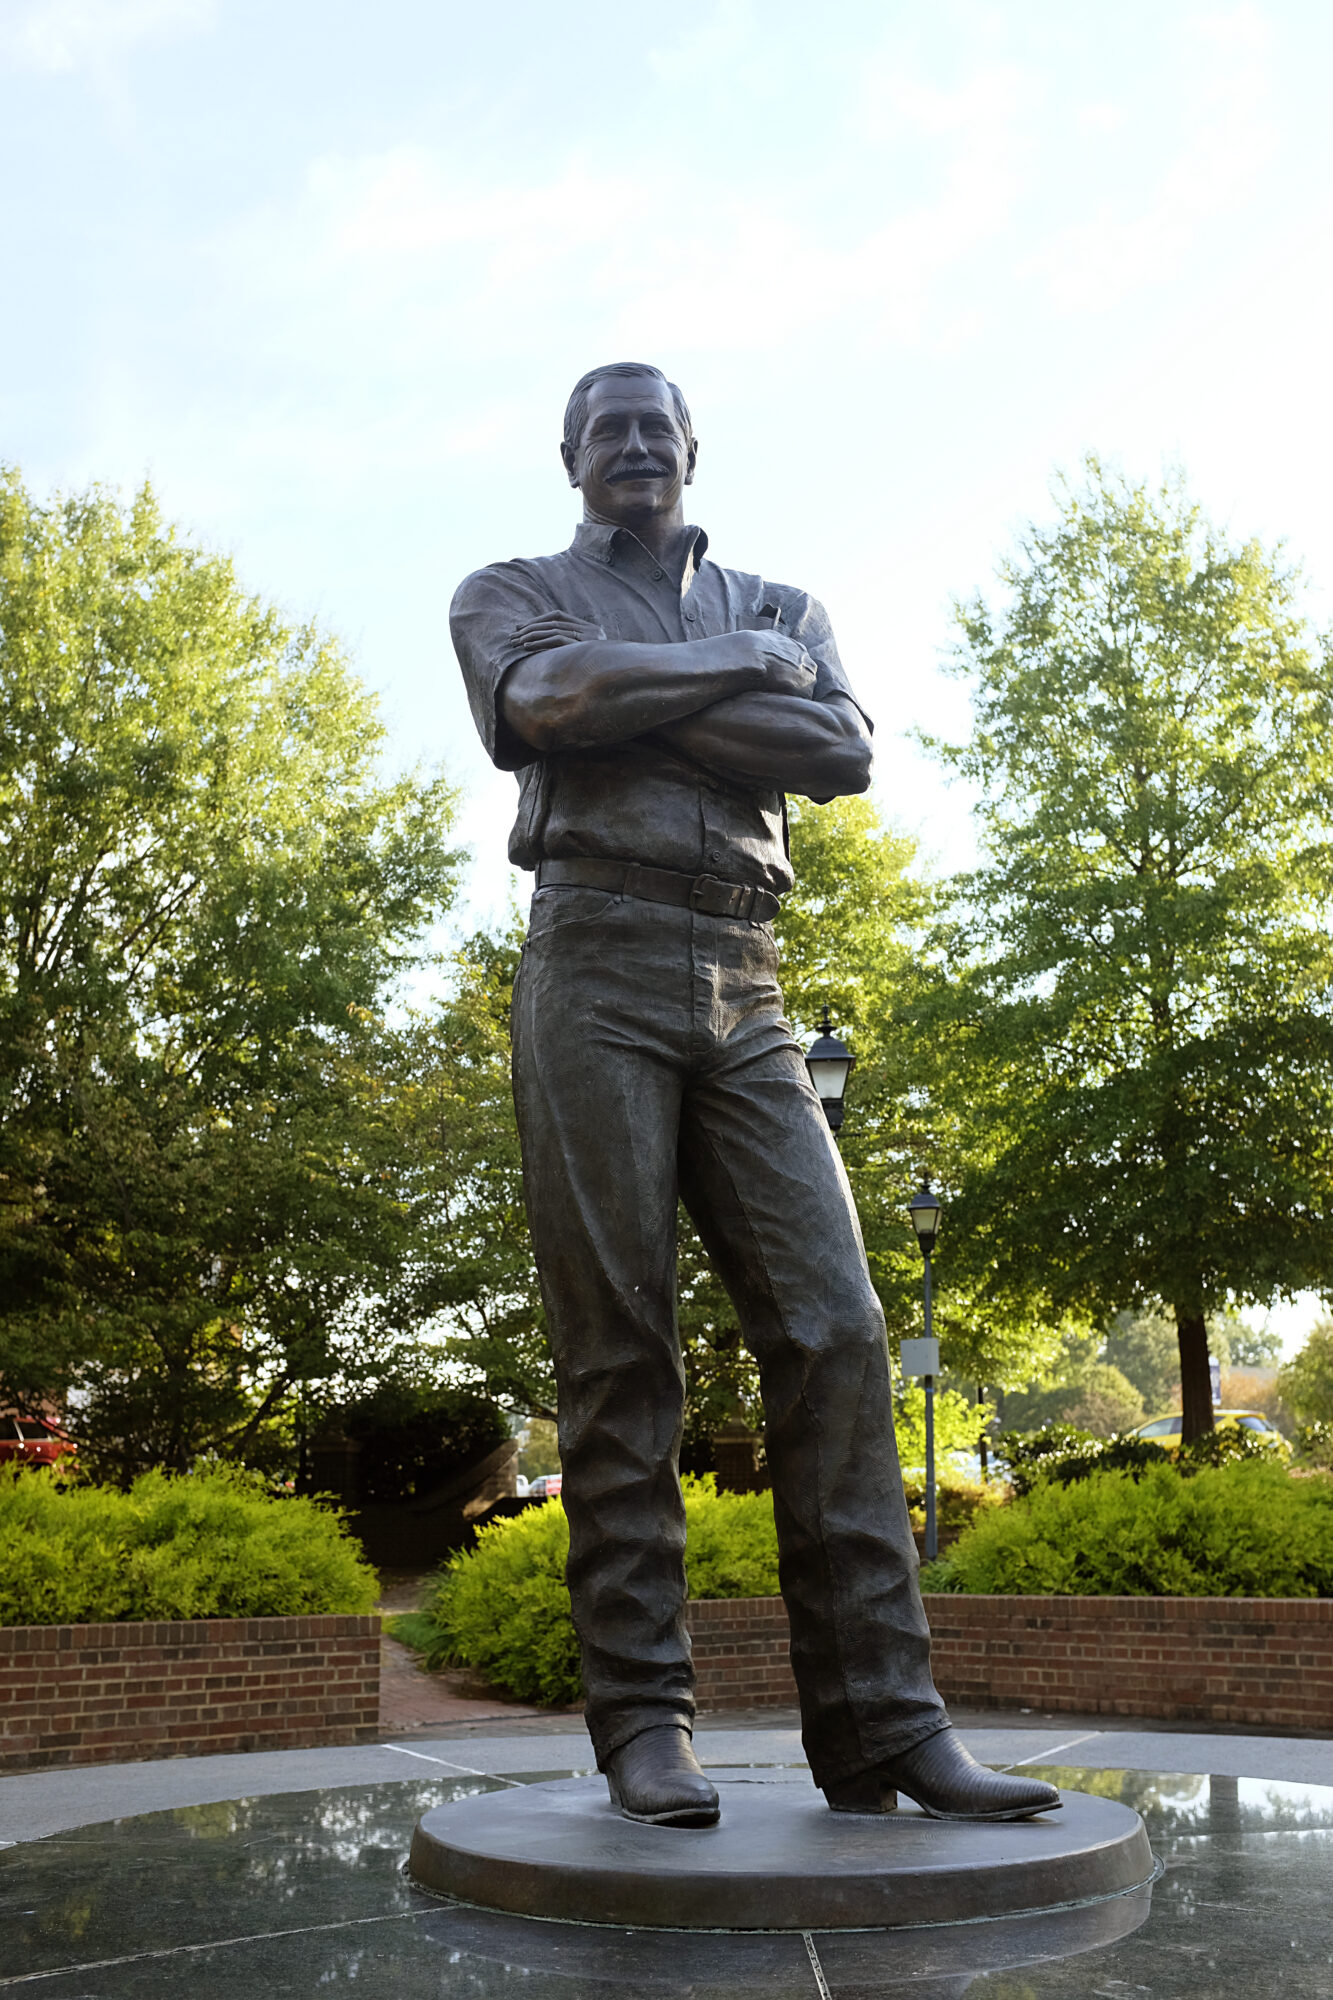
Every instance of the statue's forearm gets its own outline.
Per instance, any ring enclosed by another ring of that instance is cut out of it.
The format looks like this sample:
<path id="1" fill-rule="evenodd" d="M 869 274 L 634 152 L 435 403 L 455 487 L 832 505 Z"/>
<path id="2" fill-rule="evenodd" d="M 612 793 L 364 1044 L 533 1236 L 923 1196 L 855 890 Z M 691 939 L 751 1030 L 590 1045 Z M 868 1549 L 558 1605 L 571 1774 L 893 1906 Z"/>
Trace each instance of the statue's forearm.
<path id="1" fill-rule="evenodd" d="M 757 693 L 742 693 L 659 728 L 655 734 L 722 777 L 753 786 L 788 791 L 819 799 L 863 791 L 869 786 L 872 755 L 871 742 L 865 722 L 853 703 L 840 695 L 823 702 Z"/>
<path id="2" fill-rule="evenodd" d="M 598 640 L 559 644 L 516 663 L 505 679 L 502 698 L 505 718 L 523 741 L 546 753 L 595 748 L 651 733 L 741 691 L 763 687 L 768 673 L 757 650 L 726 646 L 725 639 L 651 644 Z"/>

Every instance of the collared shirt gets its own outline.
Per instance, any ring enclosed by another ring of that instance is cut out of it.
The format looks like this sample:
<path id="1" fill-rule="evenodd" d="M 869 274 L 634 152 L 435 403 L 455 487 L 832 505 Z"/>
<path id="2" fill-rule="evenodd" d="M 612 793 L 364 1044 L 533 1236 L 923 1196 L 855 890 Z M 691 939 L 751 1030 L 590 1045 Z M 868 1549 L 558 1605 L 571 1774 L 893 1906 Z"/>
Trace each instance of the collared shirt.
<path id="1" fill-rule="evenodd" d="M 782 895 L 792 885 L 783 794 L 726 781 L 658 739 L 644 736 L 589 750 L 541 754 L 518 738 L 503 716 L 500 691 L 506 674 L 526 653 L 515 637 L 518 626 L 556 610 L 600 625 L 609 640 L 636 643 L 684 642 L 738 630 L 778 628 L 801 644 L 818 665 L 814 699 L 850 693 L 824 607 L 806 593 L 706 560 L 707 536 L 693 527 L 680 585 L 627 528 L 583 523 L 568 550 L 549 557 L 506 561 L 475 572 L 460 585 L 451 608 L 451 630 L 476 726 L 495 765 L 518 774 L 521 798 L 508 856 L 520 868 L 533 869 L 544 859 L 611 858 L 763 887 Z"/>

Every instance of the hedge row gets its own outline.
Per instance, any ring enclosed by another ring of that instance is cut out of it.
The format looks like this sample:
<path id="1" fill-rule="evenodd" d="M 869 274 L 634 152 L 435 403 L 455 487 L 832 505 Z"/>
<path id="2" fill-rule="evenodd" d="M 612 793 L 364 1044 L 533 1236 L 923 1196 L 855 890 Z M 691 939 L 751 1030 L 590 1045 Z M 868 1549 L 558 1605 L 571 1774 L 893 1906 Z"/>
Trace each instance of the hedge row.
<path id="1" fill-rule="evenodd" d="M 50 1472 L 13 1468 L 0 1472 L 0 1625 L 52 1625 L 124 1621 L 366 1613 L 377 1597 L 377 1577 L 337 1517 L 308 1499 L 270 1496 L 257 1476 L 224 1468 L 177 1477 L 158 1471 L 142 1475 L 128 1491 L 61 1481 Z"/>
<path id="2" fill-rule="evenodd" d="M 1322 1474 L 1295 1476 L 1267 1461 L 1234 1463 L 1184 1476 L 1171 1465 L 1092 1473 L 1068 1485 L 1044 1479 L 1011 1505 L 980 1507 L 947 1558 L 922 1573 L 926 1588 L 1003 1593 L 1333 1597 L 1333 1478 Z M 561 1504 L 554 1501 L 481 1531 L 476 1549 L 454 1557 L 435 1581 L 423 1612 L 398 1622 L 398 1633 L 425 1653 L 428 1665 L 467 1665 L 521 1700 L 561 1704 L 579 1699 L 578 1649 L 564 1579 L 569 1533 Z M 771 1495 L 717 1495 L 710 1479 L 685 1481 L 688 1585 L 694 1597 L 760 1596 L 778 1592 L 777 1555 Z"/>

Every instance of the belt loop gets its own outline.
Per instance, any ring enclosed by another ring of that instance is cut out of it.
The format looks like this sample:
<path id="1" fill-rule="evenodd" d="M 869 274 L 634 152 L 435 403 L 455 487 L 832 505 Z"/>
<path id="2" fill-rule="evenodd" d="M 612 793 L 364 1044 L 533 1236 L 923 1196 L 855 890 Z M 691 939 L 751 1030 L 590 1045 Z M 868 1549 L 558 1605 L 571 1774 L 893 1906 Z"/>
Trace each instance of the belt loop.
<path id="1" fill-rule="evenodd" d="M 638 894 L 639 882 L 641 870 L 639 864 L 629 864 L 626 869 L 621 891 L 622 895 L 633 898 Z"/>

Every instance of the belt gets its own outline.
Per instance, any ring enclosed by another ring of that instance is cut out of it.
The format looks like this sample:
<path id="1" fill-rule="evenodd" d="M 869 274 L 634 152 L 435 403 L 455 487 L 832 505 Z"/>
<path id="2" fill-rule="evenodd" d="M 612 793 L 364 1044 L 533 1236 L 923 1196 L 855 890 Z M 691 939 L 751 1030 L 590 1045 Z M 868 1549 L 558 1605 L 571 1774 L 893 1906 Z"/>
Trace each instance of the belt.
<path id="1" fill-rule="evenodd" d="M 586 859 L 573 861 L 542 861 L 536 871 L 537 885 L 585 887 L 694 910 L 706 915 L 763 923 L 771 921 L 780 909 L 780 897 L 764 888 L 731 883 L 707 874 L 691 876 L 673 871 L 609 860 Z"/>

